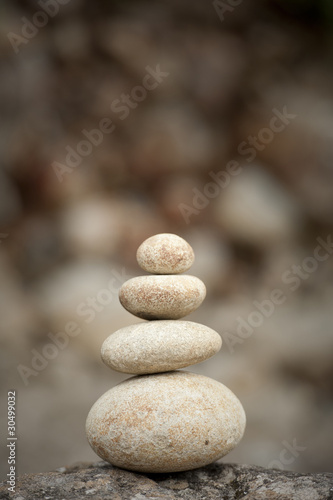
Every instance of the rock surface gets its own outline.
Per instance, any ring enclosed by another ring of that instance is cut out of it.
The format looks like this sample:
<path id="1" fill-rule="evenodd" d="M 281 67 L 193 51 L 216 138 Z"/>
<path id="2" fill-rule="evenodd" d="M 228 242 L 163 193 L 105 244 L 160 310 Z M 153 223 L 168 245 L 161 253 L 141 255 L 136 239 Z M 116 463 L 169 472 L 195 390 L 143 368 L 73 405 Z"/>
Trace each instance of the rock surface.
<path id="1" fill-rule="evenodd" d="M 333 474 L 327 473 L 307 474 L 276 470 L 265 469 L 258 466 L 216 463 L 194 471 L 169 474 L 157 474 L 143 475 L 119 469 L 101 461 L 91 464 L 81 463 L 68 467 L 63 467 L 54 472 L 24 475 L 18 478 L 15 495 L 10 495 L 4 482 L 0 484 L 0 497 L 6 500 L 16 499 L 25 500 L 71 500 L 84 499 L 107 500 L 142 500 L 146 499 L 173 500 L 179 499 L 188 500 L 225 500 L 259 500 L 263 499 L 278 500 L 329 500 L 333 498 Z"/>
<path id="2" fill-rule="evenodd" d="M 140 472 L 173 472 L 193 469 L 207 465 L 224 456 L 237 446 L 244 433 L 246 419 L 243 407 L 235 395 L 224 385 L 210 378 L 189 372 L 176 371 L 159 374 L 133 377 L 112 388 L 100 397 L 90 410 L 86 424 L 86 431 L 89 443 L 99 457 L 117 466 Z"/>
<path id="3" fill-rule="evenodd" d="M 163 233 L 155 235 L 144 241 L 137 250 L 137 261 L 141 268 L 148 272 L 155 274 L 177 274 L 182 273 L 190 269 L 195 259 L 193 250 L 189 244 L 182 238 L 174 234 Z"/>
<path id="4" fill-rule="evenodd" d="M 160 320 L 136 324 L 125 327 L 110 335 L 104 342 L 101 350 L 102 358 L 105 364 L 116 371 L 132 374 L 142 374 L 162 372 L 186 367 L 204 361 L 214 355 L 220 350 L 222 343 L 220 335 L 209 327 L 194 322 L 175 320 Z"/>
<path id="5" fill-rule="evenodd" d="M 157 275 L 155 276 L 141 276 L 130 279 L 123 284 L 119 292 L 119 299 L 124 308 L 134 315 L 143 319 L 151 320 L 158 319 L 179 319 L 189 314 L 197 309 L 203 301 L 206 295 L 206 288 L 203 282 L 199 279 L 193 276 L 187 275 Z"/>

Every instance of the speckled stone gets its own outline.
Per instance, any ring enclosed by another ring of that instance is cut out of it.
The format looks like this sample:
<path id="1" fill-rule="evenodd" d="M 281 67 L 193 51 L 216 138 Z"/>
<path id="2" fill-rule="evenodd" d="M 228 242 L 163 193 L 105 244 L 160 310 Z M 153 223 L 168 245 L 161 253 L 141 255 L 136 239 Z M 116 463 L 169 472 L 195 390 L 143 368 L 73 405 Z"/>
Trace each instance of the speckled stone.
<path id="1" fill-rule="evenodd" d="M 155 274 L 178 274 L 187 271 L 192 265 L 194 261 L 194 252 L 190 245 L 182 238 L 174 234 L 163 233 L 150 237 L 141 244 L 137 251 L 137 261 L 141 268 L 148 272 Z"/>
<path id="2" fill-rule="evenodd" d="M 189 470 L 206 465 L 224 456 L 236 446 L 244 433 L 246 418 L 242 405 L 233 393 L 221 383 L 207 377 L 187 372 L 175 372 L 133 377 L 118 385 L 107 392 L 93 405 L 86 422 L 86 431 L 89 443 L 95 452 L 103 459 L 118 467 L 140 472 L 172 472 Z"/>
<path id="3" fill-rule="evenodd" d="M 201 280 L 193 276 L 187 275 L 161 275 L 159 276 L 145 276 L 133 278 L 125 282 L 122 286 L 119 292 L 119 298 L 121 303 L 125 309 L 134 315 L 141 318 L 150 320 L 163 319 L 179 319 L 189 314 L 198 308 L 204 300 L 206 294 L 206 290 L 205 286 Z"/>
<path id="4" fill-rule="evenodd" d="M 192 322 L 186 321 L 161 320 L 142 323 L 125 327 L 110 335 L 103 343 L 101 352 L 104 363 L 115 370 L 120 372 L 132 374 L 145 374 L 162 372 L 186 367 L 204 361 L 218 352 L 222 344 L 222 340 L 219 334 L 206 326 Z"/>

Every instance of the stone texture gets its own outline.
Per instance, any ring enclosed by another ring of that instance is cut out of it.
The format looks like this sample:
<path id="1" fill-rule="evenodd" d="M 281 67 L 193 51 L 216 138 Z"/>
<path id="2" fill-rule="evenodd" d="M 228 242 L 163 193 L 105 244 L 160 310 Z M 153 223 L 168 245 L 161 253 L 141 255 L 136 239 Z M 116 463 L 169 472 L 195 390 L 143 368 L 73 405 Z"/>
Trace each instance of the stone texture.
<path id="1" fill-rule="evenodd" d="M 119 298 L 121 303 L 126 310 L 138 317 L 149 320 L 160 319 L 179 319 L 189 314 L 197 309 L 203 301 L 206 295 L 206 288 L 202 281 L 193 276 L 187 275 L 178 276 L 168 275 L 161 276 L 143 276 L 130 279 L 123 284 L 119 292 Z"/>
<path id="2" fill-rule="evenodd" d="M 327 473 L 304 474 L 285 471 L 265 469 L 258 466 L 217 463 L 193 471 L 169 474 L 153 474 L 147 475 L 129 472 L 100 461 L 95 463 L 79 463 L 69 467 L 62 467 L 55 472 L 23 475 L 17 479 L 16 495 L 9 495 L 5 482 L 0 483 L 0 497 L 6 500 L 16 499 L 29 500 L 71 500 L 82 499 L 107 500 L 142 500 L 146 499 L 175 500 L 180 498 L 184 500 L 219 500 L 223 499 L 234 500 L 259 500 L 263 499 L 278 500 L 331 500 L 333 491 L 333 474 Z"/>
<path id="3" fill-rule="evenodd" d="M 122 328 L 108 337 L 103 343 L 101 352 L 104 363 L 115 370 L 125 373 L 136 374 L 155 373 L 183 368 L 204 361 L 218 352 L 222 344 L 222 339 L 218 333 L 206 326 L 197 323 L 186 321 L 160 320 L 141 323 Z"/>
<path id="4" fill-rule="evenodd" d="M 117 466 L 130 470 L 145 472 L 171 472 L 189 470 L 209 464 L 229 453 L 238 443 L 243 436 L 246 420 L 243 408 L 236 396 L 224 385 L 207 377 L 188 372 L 169 372 L 167 373 L 132 377 L 106 392 L 93 406 L 87 418 L 86 429 L 88 440 L 94 451 L 103 459 Z"/>
<path id="5" fill-rule="evenodd" d="M 141 268 L 148 272 L 155 274 L 177 274 L 185 272 L 191 267 L 194 261 L 194 252 L 190 245 L 182 238 L 173 234 L 164 233 L 152 236 L 143 242 L 137 250 L 137 261 Z"/>

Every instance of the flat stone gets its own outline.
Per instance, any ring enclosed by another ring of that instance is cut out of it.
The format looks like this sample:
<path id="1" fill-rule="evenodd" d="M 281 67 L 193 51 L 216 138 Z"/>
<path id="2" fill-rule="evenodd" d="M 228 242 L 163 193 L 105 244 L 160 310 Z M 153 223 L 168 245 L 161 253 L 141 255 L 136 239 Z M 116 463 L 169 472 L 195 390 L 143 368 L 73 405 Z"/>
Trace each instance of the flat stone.
<path id="1" fill-rule="evenodd" d="M 0 497 L 5 499 L 44 500 L 48 496 L 53 500 L 82 500 L 82 498 L 96 500 L 131 500 L 138 498 L 165 500 L 175 500 L 180 498 L 184 500 L 219 500 L 223 499 L 234 500 L 244 499 L 249 500 L 328 500 L 332 498 L 333 484 L 333 473 L 296 473 L 289 470 L 267 469 L 253 465 L 215 463 L 196 470 L 171 474 L 138 474 L 115 467 L 103 461 L 92 463 L 79 463 L 63 468 L 65 472 L 46 472 L 20 475 L 17 479 L 15 497 L 8 492 L 8 485 L 6 481 L 0 482 Z M 93 483 L 95 492 L 86 489 L 85 485 Z M 82 484 L 81 489 L 76 486 Z"/>
<path id="2" fill-rule="evenodd" d="M 153 236 L 144 241 L 137 250 L 137 261 L 141 268 L 148 272 L 155 274 L 178 274 L 187 271 L 192 265 L 194 261 L 194 253 L 192 247 L 182 238 L 174 234 L 163 233 Z"/>
<path id="3" fill-rule="evenodd" d="M 244 433 L 246 418 L 242 405 L 233 393 L 226 387 L 213 379 L 188 372 L 176 371 L 166 373 L 133 377 L 121 383 L 104 394 L 93 406 L 89 413 L 86 424 L 86 431 L 89 443 L 95 452 L 103 459 L 121 468 L 141 472 L 172 472 L 190 470 L 206 465 L 224 456 L 236 446 Z"/>
<path id="4" fill-rule="evenodd" d="M 160 276 L 145 276 L 133 278 L 125 282 L 120 289 L 119 294 L 119 298 L 121 303 L 125 309 L 134 315 L 141 318 L 150 320 L 159 319 L 179 319 L 189 314 L 197 309 L 203 301 L 206 295 L 206 289 L 204 283 L 199 279 L 193 276 L 187 275 L 176 276 L 170 275 L 162 275 Z"/>
<path id="5" fill-rule="evenodd" d="M 222 340 L 219 334 L 206 326 L 197 323 L 186 321 L 161 320 L 136 324 L 125 327 L 112 334 L 104 341 L 101 351 L 103 361 L 108 366 L 119 372 L 134 374 L 144 374 L 155 373 L 179 369 L 204 361 L 218 352 L 222 344 Z"/>

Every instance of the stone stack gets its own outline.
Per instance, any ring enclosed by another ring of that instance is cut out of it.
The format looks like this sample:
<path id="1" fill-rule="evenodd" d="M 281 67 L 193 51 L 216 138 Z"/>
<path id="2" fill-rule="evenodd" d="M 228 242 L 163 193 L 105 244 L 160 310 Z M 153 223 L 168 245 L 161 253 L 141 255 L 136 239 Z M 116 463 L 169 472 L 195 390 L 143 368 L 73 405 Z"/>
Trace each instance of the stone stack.
<path id="1" fill-rule="evenodd" d="M 242 405 L 233 393 L 222 384 L 210 378 L 185 371 L 174 371 L 207 360 L 221 349 L 222 338 L 213 330 L 203 325 L 180 319 L 197 309 L 205 298 L 206 290 L 202 281 L 192 276 L 179 274 L 188 270 L 194 262 L 194 252 L 185 240 L 173 234 L 159 234 L 148 239 L 138 248 L 137 259 L 142 269 L 155 275 L 133 278 L 124 283 L 119 292 L 120 302 L 129 312 L 148 321 L 122 328 L 108 337 L 102 345 L 102 359 L 111 368 L 117 371 L 135 375 L 106 392 L 93 406 L 87 418 L 86 431 L 90 445 L 101 458 L 116 466 L 139 472 L 172 472 L 189 470 L 209 464 L 230 452 L 239 442 L 244 432 L 246 419 Z"/>

